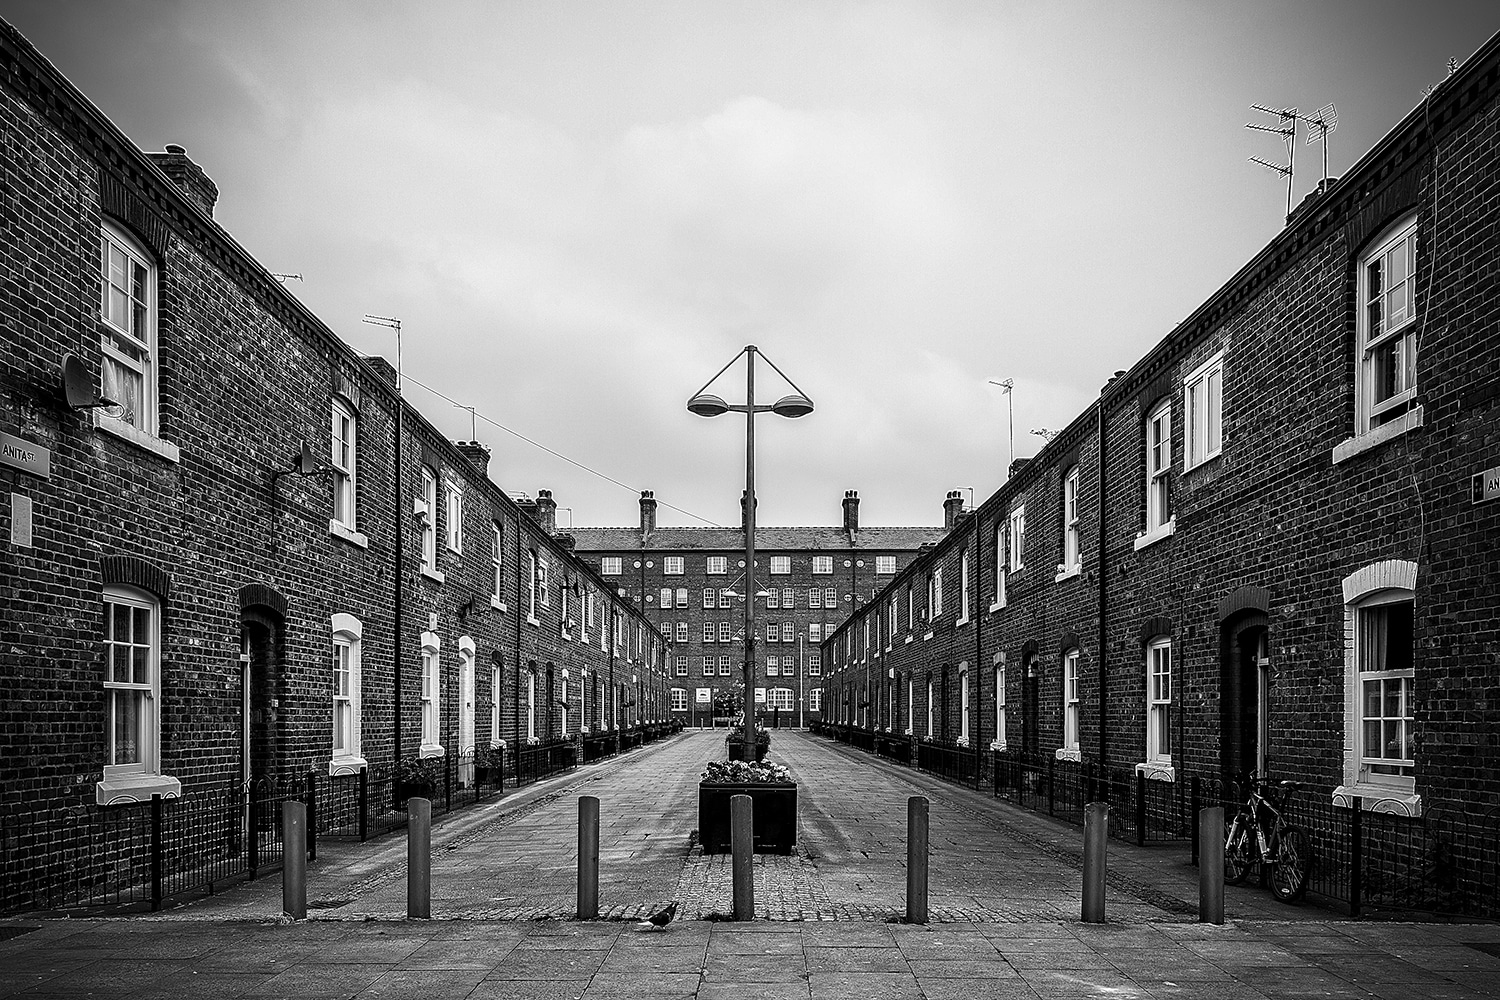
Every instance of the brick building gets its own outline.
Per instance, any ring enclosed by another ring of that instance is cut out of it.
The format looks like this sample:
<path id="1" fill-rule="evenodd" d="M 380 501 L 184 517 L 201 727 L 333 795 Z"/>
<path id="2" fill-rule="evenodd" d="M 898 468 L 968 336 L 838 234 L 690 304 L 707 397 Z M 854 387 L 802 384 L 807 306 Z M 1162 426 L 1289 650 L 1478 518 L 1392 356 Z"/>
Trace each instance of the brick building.
<path id="1" fill-rule="evenodd" d="M 459 783 L 472 784 L 475 748 L 577 739 L 580 729 L 616 730 L 668 717 L 662 639 L 652 622 L 553 536 L 545 498 L 519 505 L 488 479 L 483 445 L 449 441 L 398 396 L 389 364 L 359 357 L 213 221 L 217 188 L 180 147 L 141 152 L 11 27 L 0 21 L 0 115 L 5 137 L 0 250 L 0 546 L 0 732 L 1 908 L 49 898 L 48 877 L 74 865 L 81 843 L 153 798 L 238 793 L 258 781 L 315 772 L 331 780 L 390 773 L 397 757 L 456 759 Z M 66 815 L 67 830 L 41 827 Z"/>
<path id="2" fill-rule="evenodd" d="M 744 528 L 658 527 L 656 498 L 648 490 L 641 497 L 638 527 L 571 529 L 579 554 L 616 586 L 616 594 L 647 614 L 671 641 L 672 714 L 696 726 L 739 712 L 744 656 Z M 851 490 L 843 496 L 843 524 L 836 527 L 757 527 L 756 683 L 758 711 L 770 721 L 786 725 L 820 717 L 822 702 L 821 640 L 913 560 L 920 548 L 941 539 L 945 529 L 934 527 L 860 527 L 858 493 Z M 950 493 L 944 507 L 950 524 L 963 505 L 959 493 Z"/>
<path id="3" fill-rule="evenodd" d="M 1500 373 L 1500 232 L 1493 209 L 1500 197 L 1500 36 L 1486 44 L 1350 169 L 1312 194 L 1289 216 L 1285 229 L 1150 352 L 1104 386 L 1099 398 L 930 551 L 913 561 L 823 644 L 826 712 L 839 725 L 978 752 L 971 765 L 985 772 L 1004 756 L 1136 775 L 1183 790 L 1191 776 L 1218 780 L 1257 770 L 1307 783 L 1315 808 L 1417 817 L 1492 807 L 1500 800 L 1500 439 L 1495 427 Z"/>

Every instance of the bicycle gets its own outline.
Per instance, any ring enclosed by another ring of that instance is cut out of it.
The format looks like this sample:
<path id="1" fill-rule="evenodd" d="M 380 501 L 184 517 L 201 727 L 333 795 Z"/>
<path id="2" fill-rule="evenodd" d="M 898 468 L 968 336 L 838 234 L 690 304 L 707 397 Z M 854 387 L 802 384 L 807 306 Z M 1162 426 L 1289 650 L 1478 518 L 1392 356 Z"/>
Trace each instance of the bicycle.
<path id="1" fill-rule="evenodd" d="M 1284 810 L 1292 794 L 1301 787 L 1298 782 L 1282 781 L 1273 786 L 1267 781 L 1252 774 L 1248 782 L 1249 794 L 1228 826 L 1224 856 L 1224 876 L 1226 884 L 1237 885 L 1245 880 L 1253 866 L 1265 866 L 1272 895 L 1282 902 L 1293 903 L 1301 899 L 1307 888 L 1311 873 L 1312 853 L 1310 840 L 1304 831 L 1286 821 Z"/>

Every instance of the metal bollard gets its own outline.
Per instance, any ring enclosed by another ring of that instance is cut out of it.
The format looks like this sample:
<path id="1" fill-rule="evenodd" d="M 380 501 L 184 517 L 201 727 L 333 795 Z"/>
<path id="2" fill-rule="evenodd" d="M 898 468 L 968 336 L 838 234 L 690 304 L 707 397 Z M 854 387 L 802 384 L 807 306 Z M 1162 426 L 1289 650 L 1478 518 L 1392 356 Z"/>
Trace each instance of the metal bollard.
<path id="1" fill-rule="evenodd" d="M 579 799 L 578 825 L 577 920 L 594 920 L 598 918 L 598 883 L 599 861 L 600 805 L 598 797 L 582 795 Z"/>
<path id="2" fill-rule="evenodd" d="M 736 921 L 753 921 L 755 914 L 753 882 L 753 800 L 749 795 L 739 794 L 730 797 L 733 894 L 733 916 Z"/>
<path id="3" fill-rule="evenodd" d="M 1222 924 L 1224 920 L 1224 860 L 1225 842 L 1224 811 L 1222 806 L 1204 807 L 1200 812 L 1198 825 L 1199 835 L 1198 851 L 1199 865 L 1199 922 Z"/>
<path id="4" fill-rule="evenodd" d="M 432 804 L 429 799 L 417 797 L 407 799 L 408 825 L 408 918 L 430 919 L 431 859 L 431 822 Z"/>
<path id="5" fill-rule="evenodd" d="M 1109 804 L 1100 802 L 1090 802 L 1085 808 L 1082 903 L 1082 921 L 1093 923 L 1105 923 L 1105 883 Z"/>
<path id="6" fill-rule="evenodd" d="M 289 800 L 283 802 L 282 810 L 283 832 L 283 913 L 294 919 L 305 919 L 307 912 L 307 808 L 305 802 Z"/>
<path id="7" fill-rule="evenodd" d="M 907 875 L 907 902 L 905 922 L 909 924 L 926 924 L 928 920 L 928 907 L 929 819 L 929 800 L 922 796 L 910 796 L 908 800 Z"/>

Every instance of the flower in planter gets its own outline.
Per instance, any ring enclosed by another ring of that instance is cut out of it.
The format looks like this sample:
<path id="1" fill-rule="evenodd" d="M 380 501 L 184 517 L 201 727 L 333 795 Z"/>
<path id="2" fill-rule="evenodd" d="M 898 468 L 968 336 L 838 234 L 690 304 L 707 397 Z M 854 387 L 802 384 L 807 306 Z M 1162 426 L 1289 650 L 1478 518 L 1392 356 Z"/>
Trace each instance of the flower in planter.
<path id="1" fill-rule="evenodd" d="M 529 736 L 526 740 L 527 746 L 535 746 L 540 745 L 541 739 L 536 736 Z"/>
<path id="2" fill-rule="evenodd" d="M 397 762 L 395 770 L 395 780 L 406 785 L 435 787 L 439 776 L 439 758 L 433 757 L 425 758 L 414 756 L 406 756 Z"/>
<path id="3" fill-rule="evenodd" d="M 708 784 L 795 784 L 787 768 L 782 765 L 765 762 L 731 761 L 710 761 L 701 776 L 702 782 Z"/>
<path id="4" fill-rule="evenodd" d="M 475 750 L 474 764 L 478 768 L 488 770 L 495 770 L 501 767 L 503 758 L 502 753 L 503 745 L 492 748 L 480 747 Z"/>
<path id="5" fill-rule="evenodd" d="M 959 736 L 955 741 L 956 747 L 966 748 L 970 746 L 970 742 L 967 736 Z"/>

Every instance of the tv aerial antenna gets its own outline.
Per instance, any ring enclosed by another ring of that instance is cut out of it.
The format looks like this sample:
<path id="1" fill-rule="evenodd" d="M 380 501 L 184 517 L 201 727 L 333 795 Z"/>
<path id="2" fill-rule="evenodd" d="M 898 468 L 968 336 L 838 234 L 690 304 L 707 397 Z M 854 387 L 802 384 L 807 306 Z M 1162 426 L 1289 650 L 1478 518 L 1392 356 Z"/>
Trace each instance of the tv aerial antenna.
<path id="1" fill-rule="evenodd" d="M 1331 103 L 1315 111 L 1311 117 L 1298 115 L 1297 117 L 1309 127 L 1309 132 L 1306 143 L 1322 142 L 1323 165 L 1322 184 L 1325 188 L 1328 180 L 1328 135 L 1336 130 L 1337 116 L 1335 105 Z"/>
<path id="2" fill-rule="evenodd" d="M 1257 104 L 1251 106 L 1253 110 L 1277 117 L 1278 124 L 1274 126 L 1246 122 L 1245 128 L 1273 133 L 1283 137 L 1287 147 L 1287 161 L 1285 165 L 1254 156 L 1248 157 L 1250 161 L 1265 167 L 1287 179 L 1286 214 L 1290 216 L 1292 207 L 1296 127 L 1299 117 L 1297 109 L 1293 108 L 1276 109 Z"/>

